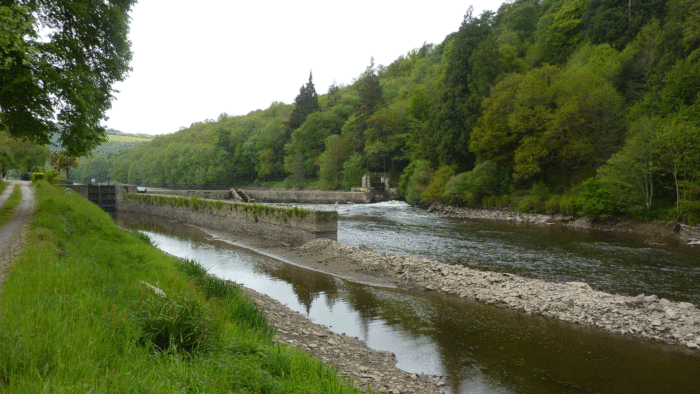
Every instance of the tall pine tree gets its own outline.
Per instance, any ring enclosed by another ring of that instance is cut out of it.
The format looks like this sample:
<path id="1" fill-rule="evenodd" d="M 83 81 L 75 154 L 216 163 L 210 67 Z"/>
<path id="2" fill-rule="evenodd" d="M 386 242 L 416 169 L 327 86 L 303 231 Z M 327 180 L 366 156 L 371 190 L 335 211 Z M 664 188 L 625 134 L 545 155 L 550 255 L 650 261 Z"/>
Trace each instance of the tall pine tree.
<path id="1" fill-rule="evenodd" d="M 292 133 L 302 125 L 310 114 L 315 112 L 320 111 L 320 107 L 317 93 L 314 86 L 312 78 L 312 72 L 310 72 L 309 80 L 307 84 L 301 86 L 299 94 L 295 97 L 294 108 L 288 120 L 285 125 L 285 131 L 280 136 L 276 144 L 275 151 L 276 161 L 281 163 L 285 155 L 284 147 L 291 139 Z"/>
<path id="2" fill-rule="evenodd" d="M 294 110 L 293 110 L 287 123 L 287 134 L 289 135 L 303 124 L 309 114 L 319 111 L 320 107 L 317 94 L 312 79 L 312 72 L 310 74 L 308 83 L 300 88 L 300 92 L 296 97 L 294 102 L 295 106 Z"/>

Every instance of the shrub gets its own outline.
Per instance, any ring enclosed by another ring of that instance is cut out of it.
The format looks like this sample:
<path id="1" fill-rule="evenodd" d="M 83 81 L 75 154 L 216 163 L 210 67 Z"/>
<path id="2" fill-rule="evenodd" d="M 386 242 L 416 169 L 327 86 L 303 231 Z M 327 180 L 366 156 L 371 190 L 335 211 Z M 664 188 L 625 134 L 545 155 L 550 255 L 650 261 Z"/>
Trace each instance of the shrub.
<path id="1" fill-rule="evenodd" d="M 671 217 L 675 217 L 691 226 L 697 225 L 700 221 L 700 201 L 694 201 L 680 200 L 678 207 L 679 208 L 675 207 L 670 210 Z"/>
<path id="2" fill-rule="evenodd" d="M 575 211 L 574 205 L 576 200 L 574 196 L 572 195 L 564 195 L 560 197 L 559 202 L 559 211 L 562 213 L 573 215 Z"/>
<path id="3" fill-rule="evenodd" d="M 411 175 L 408 179 L 407 184 L 404 185 L 404 177 L 402 174 L 402 180 L 401 185 L 406 187 L 406 191 L 405 194 L 407 203 L 415 204 L 420 200 L 423 192 L 428 186 L 433 174 L 433 170 L 428 161 L 420 160 L 411 163 L 409 167 L 413 166 L 410 170 Z"/>
<path id="4" fill-rule="evenodd" d="M 562 196 L 557 194 L 550 196 L 545 202 L 545 209 L 547 213 L 555 213 L 560 212 L 560 204 Z"/>
<path id="5" fill-rule="evenodd" d="M 517 213 L 521 214 L 524 213 L 528 212 L 533 209 L 531 201 L 529 199 L 525 199 L 519 203 L 516 209 Z"/>
<path id="6" fill-rule="evenodd" d="M 575 205 L 576 213 L 583 216 L 598 216 L 604 214 L 612 214 L 616 210 L 616 206 L 613 195 L 610 191 L 600 184 L 596 178 L 592 177 L 583 182 L 577 189 L 577 196 Z"/>
<path id="7" fill-rule="evenodd" d="M 419 198 L 423 201 L 443 200 L 442 196 L 445 192 L 446 186 L 448 182 L 453 176 L 457 167 L 455 166 L 442 165 L 436 170 L 431 179 L 429 184 Z"/>

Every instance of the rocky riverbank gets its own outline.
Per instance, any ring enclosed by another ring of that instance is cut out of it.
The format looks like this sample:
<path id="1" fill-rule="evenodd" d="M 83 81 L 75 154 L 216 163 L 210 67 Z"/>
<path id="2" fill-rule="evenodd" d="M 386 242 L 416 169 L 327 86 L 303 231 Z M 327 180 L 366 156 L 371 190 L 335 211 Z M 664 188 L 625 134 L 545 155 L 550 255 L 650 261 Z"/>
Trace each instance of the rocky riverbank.
<path id="1" fill-rule="evenodd" d="M 612 231 L 643 239 L 647 244 L 686 245 L 700 245 L 700 227 L 693 227 L 676 224 L 649 223 L 613 218 L 602 218 L 594 219 L 587 217 L 578 217 L 562 214 L 530 213 L 519 214 L 512 210 L 486 209 L 467 208 L 451 206 L 440 203 L 435 203 L 427 207 L 428 211 L 440 214 L 446 217 L 509 221 L 527 223 L 539 225 L 560 225 L 578 229 L 584 229 L 604 231 Z"/>
<path id="2" fill-rule="evenodd" d="M 334 365 L 341 374 L 354 382 L 358 387 L 365 388 L 370 387 L 372 391 L 393 394 L 434 394 L 443 393 L 442 389 L 447 385 L 437 377 L 420 374 L 412 374 L 396 368 L 396 356 L 392 353 L 372 350 L 364 342 L 357 338 L 335 333 L 324 326 L 315 324 L 302 315 L 291 310 L 270 297 L 246 288 L 250 298 L 276 328 L 276 341 L 291 344 L 330 365 Z"/>
<path id="3" fill-rule="evenodd" d="M 684 346 L 693 349 L 700 349 L 700 311 L 691 303 L 671 301 L 641 294 L 635 297 L 610 294 L 592 289 L 588 284 L 580 282 L 552 283 L 537 279 L 524 278 L 517 275 L 481 271 L 461 266 L 450 265 L 419 257 L 376 252 L 365 246 L 349 247 L 327 239 L 318 239 L 296 247 L 296 251 L 324 264 L 330 272 L 334 272 L 334 267 L 348 267 L 362 275 L 371 275 L 399 287 L 420 290 L 435 291 L 522 311 L 528 314 L 537 314 L 587 326 L 598 327 L 614 333 L 636 336 Z"/>

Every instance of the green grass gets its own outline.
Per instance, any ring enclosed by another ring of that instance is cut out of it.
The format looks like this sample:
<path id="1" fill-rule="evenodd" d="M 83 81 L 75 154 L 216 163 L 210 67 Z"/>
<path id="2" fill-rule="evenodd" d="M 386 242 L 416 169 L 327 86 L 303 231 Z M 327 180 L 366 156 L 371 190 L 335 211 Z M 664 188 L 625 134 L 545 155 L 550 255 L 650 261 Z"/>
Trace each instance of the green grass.
<path id="1" fill-rule="evenodd" d="M 0 227 L 4 226 L 10 219 L 20 204 L 21 203 L 22 193 L 19 185 L 15 185 L 14 189 L 9 197 L 5 202 L 0 208 Z"/>
<path id="2" fill-rule="evenodd" d="M 0 193 L 1 193 L 6 189 L 9 184 L 10 183 L 0 180 Z"/>
<path id="3" fill-rule="evenodd" d="M 146 138 L 133 135 L 109 135 L 107 136 L 109 141 L 126 142 L 147 142 L 152 140 L 152 138 Z"/>
<path id="4" fill-rule="evenodd" d="M 232 283 L 209 277 L 199 263 L 190 261 L 181 262 L 158 251 L 145 236 L 121 230 L 95 205 L 75 194 L 68 194 L 44 181 L 35 183 L 37 208 L 25 251 L 19 256 L 0 293 L 0 391 L 4 393 L 254 393 L 352 393 L 361 392 L 339 377 L 333 369 L 290 346 L 273 343 L 274 329 L 254 306 L 246 300 L 240 287 Z M 158 295 L 149 284 L 163 290 L 165 297 Z"/>

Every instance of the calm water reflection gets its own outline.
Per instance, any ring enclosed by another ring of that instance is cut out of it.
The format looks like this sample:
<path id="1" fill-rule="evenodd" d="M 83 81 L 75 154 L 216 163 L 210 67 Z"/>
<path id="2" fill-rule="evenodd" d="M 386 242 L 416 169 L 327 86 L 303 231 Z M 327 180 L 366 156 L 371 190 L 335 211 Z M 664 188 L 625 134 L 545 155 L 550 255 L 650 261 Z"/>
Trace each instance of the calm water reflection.
<path id="1" fill-rule="evenodd" d="M 215 275 L 229 279 L 266 294 L 337 332 L 361 338 L 373 349 L 391 351 L 397 355 L 398 367 L 411 372 L 443 375 L 452 393 L 696 393 L 700 385 L 700 355 L 682 348 L 657 344 L 489 306 L 438 294 L 379 288 L 353 283 L 328 275 L 294 266 L 235 246 L 223 239 L 213 240 L 212 236 L 192 227 L 145 216 L 130 218 L 119 214 L 118 223 L 125 227 L 141 229 L 151 236 L 157 246 L 169 253 L 201 262 Z"/>

